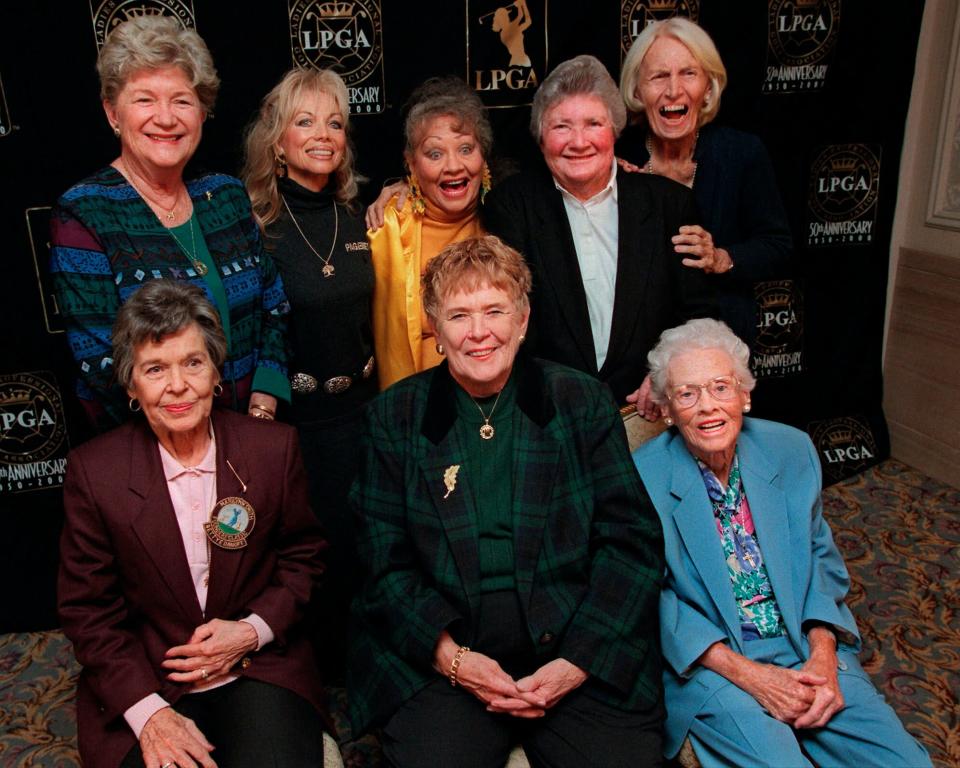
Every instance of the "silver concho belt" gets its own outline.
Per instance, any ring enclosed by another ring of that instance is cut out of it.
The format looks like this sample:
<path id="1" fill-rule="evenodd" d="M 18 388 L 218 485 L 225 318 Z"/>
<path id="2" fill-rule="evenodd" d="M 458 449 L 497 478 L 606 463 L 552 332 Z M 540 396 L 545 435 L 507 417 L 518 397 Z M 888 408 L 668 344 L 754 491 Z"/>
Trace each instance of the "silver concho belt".
<path id="1" fill-rule="evenodd" d="M 352 375 L 342 375 L 334 376 L 321 383 L 312 375 L 302 372 L 295 373 L 290 378 L 291 390 L 298 394 L 309 394 L 315 392 L 320 386 L 326 394 L 335 395 L 347 391 L 357 378 L 368 379 L 373 372 L 375 364 L 375 359 L 372 355 L 359 373 Z"/>

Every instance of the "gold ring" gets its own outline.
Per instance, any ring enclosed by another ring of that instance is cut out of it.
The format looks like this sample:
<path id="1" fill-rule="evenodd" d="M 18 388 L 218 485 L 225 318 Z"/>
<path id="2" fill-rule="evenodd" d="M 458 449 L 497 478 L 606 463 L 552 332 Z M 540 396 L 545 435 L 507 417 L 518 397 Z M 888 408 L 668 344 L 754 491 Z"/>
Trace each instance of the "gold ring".
<path id="1" fill-rule="evenodd" d="M 207 670 L 203 667 L 200 671 L 202 680 L 206 680 L 209 676 Z M 163 766 L 160 767 L 163 768 Z"/>

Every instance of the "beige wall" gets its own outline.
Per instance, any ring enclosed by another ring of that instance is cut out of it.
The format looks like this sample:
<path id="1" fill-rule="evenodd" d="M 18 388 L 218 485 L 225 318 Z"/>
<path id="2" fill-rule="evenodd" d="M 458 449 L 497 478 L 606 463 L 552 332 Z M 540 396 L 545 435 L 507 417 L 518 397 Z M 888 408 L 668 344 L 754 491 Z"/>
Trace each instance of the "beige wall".
<path id="1" fill-rule="evenodd" d="M 885 409 L 891 434 L 893 457 L 960 488 L 960 231 L 927 225 L 926 220 L 942 107 L 946 102 L 946 88 L 957 10 L 957 0 L 926 0 L 899 176 L 898 203 L 892 231 L 884 363 Z"/>

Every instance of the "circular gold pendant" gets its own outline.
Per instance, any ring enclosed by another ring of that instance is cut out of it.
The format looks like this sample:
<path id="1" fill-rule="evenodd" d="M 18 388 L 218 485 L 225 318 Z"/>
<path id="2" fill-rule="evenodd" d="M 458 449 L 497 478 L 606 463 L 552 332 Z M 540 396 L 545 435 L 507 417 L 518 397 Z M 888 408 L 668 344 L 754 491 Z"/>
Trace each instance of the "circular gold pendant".
<path id="1" fill-rule="evenodd" d="M 325 264 L 322 269 L 322 273 L 324 278 L 332 278 L 335 273 L 335 267 L 331 264 Z"/>
<path id="2" fill-rule="evenodd" d="M 207 266 L 202 262 L 198 260 L 193 260 L 193 265 L 196 272 L 199 276 L 203 276 L 207 274 L 208 270 Z"/>
<path id="3" fill-rule="evenodd" d="M 487 422 L 480 427 L 479 431 L 481 438 L 485 440 L 489 440 L 493 438 L 495 433 L 494 427 Z"/>

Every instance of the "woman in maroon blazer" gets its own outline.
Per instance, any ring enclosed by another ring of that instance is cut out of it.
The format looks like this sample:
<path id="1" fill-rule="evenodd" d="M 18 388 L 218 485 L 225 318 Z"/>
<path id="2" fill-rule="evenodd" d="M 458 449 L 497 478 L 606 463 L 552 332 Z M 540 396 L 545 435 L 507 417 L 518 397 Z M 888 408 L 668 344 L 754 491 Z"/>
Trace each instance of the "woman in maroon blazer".
<path id="1" fill-rule="evenodd" d="M 182 282 L 150 281 L 123 304 L 113 331 L 114 364 L 118 379 L 130 396 L 130 408 L 145 415 L 72 451 L 68 461 L 59 584 L 59 613 L 82 667 L 78 704 L 79 750 L 87 768 L 228 766 L 322 766 L 322 723 L 319 713 L 320 683 L 308 643 L 297 628 L 323 567 L 318 557 L 324 545 L 308 505 L 305 476 L 294 429 L 285 425 L 211 409 L 227 346 L 217 313 L 198 288 Z"/>

